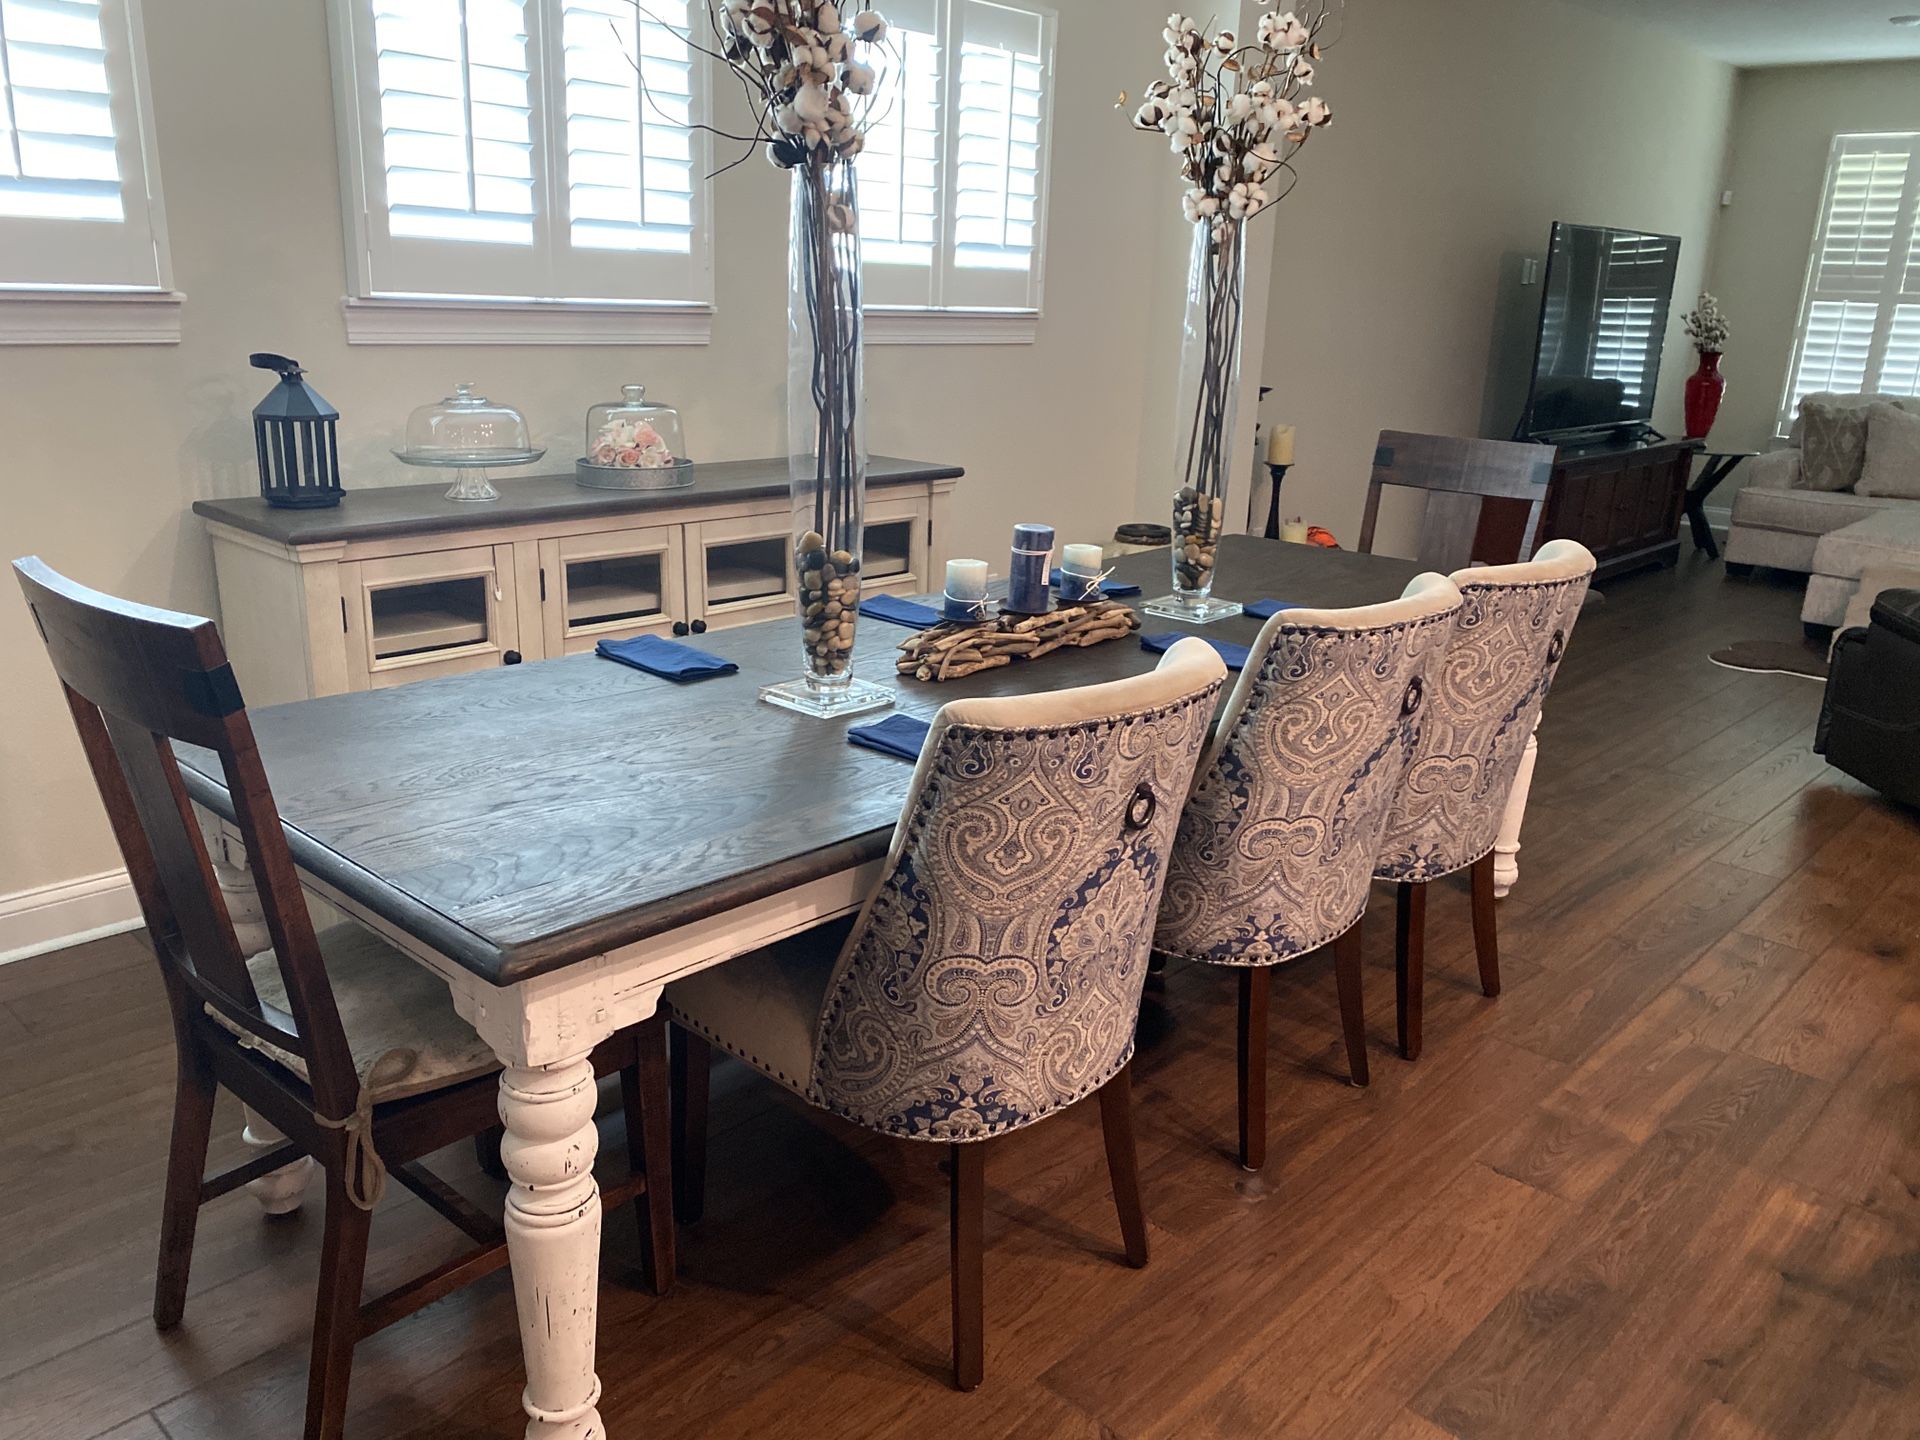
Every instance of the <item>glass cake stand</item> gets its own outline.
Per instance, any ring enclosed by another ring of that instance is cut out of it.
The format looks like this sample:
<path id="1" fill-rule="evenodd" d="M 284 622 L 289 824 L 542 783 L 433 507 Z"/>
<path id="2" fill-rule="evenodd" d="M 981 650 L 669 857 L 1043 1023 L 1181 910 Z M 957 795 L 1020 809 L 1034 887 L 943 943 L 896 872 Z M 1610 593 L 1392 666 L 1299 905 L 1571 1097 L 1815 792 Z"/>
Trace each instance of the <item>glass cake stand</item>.
<path id="1" fill-rule="evenodd" d="M 446 499 L 462 501 L 490 501 L 499 499 L 499 493 L 485 472 L 490 468 L 522 466 L 537 461 L 547 453 L 543 447 L 529 450 L 450 451 L 392 450 L 393 455 L 403 463 L 418 466 L 456 470 L 454 483 L 446 493 Z"/>

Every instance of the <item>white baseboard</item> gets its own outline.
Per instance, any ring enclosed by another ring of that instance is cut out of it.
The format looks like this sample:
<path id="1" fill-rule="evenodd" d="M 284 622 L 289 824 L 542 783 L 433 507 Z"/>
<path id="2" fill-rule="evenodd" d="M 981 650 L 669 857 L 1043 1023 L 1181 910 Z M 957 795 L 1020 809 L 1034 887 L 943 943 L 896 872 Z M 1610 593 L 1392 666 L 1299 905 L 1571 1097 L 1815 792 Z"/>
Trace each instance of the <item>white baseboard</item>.
<path id="1" fill-rule="evenodd" d="M 126 869 L 119 869 L 0 896 L 0 964 L 136 928 L 142 923 L 136 898 Z"/>

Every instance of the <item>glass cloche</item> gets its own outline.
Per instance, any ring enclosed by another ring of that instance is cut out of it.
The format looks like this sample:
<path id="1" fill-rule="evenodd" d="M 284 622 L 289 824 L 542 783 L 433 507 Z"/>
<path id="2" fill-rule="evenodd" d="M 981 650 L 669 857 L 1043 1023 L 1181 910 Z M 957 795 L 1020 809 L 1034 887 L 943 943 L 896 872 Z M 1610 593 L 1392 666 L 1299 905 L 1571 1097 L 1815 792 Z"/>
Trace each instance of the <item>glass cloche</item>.
<path id="1" fill-rule="evenodd" d="M 691 462 L 687 459 L 679 414 L 669 406 L 646 403 L 643 385 L 623 385 L 621 400 L 592 405 L 586 417 L 585 453 L 575 466 L 579 483 L 598 488 L 627 489 L 671 489 L 693 483 Z"/>
<path id="2" fill-rule="evenodd" d="M 499 493 L 484 474 L 487 467 L 524 465 L 540 458 L 546 451 L 531 446 L 527 423 L 521 412 L 509 406 L 495 404 L 475 392 L 472 383 L 457 383 L 454 394 L 432 404 L 415 408 L 406 426 L 405 448 L 392 452 L 407 464 L 454 468 L 459 472 L 446 498 L 458 500 L 495 500 Z"/>

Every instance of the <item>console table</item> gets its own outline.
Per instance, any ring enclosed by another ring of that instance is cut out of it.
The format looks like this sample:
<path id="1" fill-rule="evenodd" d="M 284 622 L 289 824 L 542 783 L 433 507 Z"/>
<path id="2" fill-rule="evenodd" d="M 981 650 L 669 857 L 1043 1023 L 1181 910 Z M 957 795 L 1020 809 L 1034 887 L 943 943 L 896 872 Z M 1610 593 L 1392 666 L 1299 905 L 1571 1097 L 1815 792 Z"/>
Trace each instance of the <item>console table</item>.
<path id="1" fill-rule="evenodd" d="M 1586 546 L 1597 558 L 1596 581 L 1639 569 L 1676 564 L 1680 551 L 1679 530 L 1692 460 L 1700 448 L 1699 441 L 1673 440 L 1634 445 L 1562 446 L 1556 452 L 1536 545 L 1557 538 L 1571 538 Z M 1527 502 L 1492 499 L 1484 502 L 1473 554 L 1518 558 Z"/>
<path id="2" fill-rule="evenodd" d="M 501 500 L 483 504 L 446 500 L 444 483 L 351 490 L 336 508 L 274 509 L 257 497 L 197 501 L 192 509 L 209 524 L 221 604 L 221 630 L 251 705 L 263 706 L 592 650 L 598 641 L 683 626 L 716 629 L 794 613 L 787 460 L 781 459 L 701 463 L 692 487 L 665 491 L 611 491 L 582 488 L 570 474 L 498 480 Z M 866 593 L 912 594 L 938 588 L 952 497 L 961 467 L 875 456 L 869 463 L 864 572 Z"/>

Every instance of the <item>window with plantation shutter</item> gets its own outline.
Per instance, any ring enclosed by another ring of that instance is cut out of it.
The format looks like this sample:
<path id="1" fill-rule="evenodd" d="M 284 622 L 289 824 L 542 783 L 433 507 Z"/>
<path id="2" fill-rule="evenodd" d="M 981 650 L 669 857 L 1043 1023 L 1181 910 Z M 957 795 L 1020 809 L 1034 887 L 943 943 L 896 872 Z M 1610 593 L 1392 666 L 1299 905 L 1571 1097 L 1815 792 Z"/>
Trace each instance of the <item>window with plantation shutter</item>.
<path id="1" fill-rule="evenodd" d="M 335 47 L 343 164 L 356 203 L 348 228 L 350 271 L 361 305 L 349 300 L 349 338 L 607 340 L 705 338 L 679 329 L 656 337 L 621 327 L 522 333 L 501 316 L 589 309 L 707 311 L 711 292 L 704 147 L 696 130 L 704 115 L 703 74 L 687 41 L 689 0 L 339 0 L 335 0 Z M 427 334 L 389 334 L 383 328 L 408 300 L 431 304 Z M 446 321 L 447 308 L 462 302 L 485 314 L 480 332 Z"/>
<path id="2" fill-rule="evenodd" d="M 961 319 L 1034 313 L 1040 308 L 1047 145 L 1055 20 L 1051 10 L 977 0 L 896 0 L 885 7 L 890 25 L 885 84 L 859 169 L 867 297 L 871 306 L 956 312 Z"/>
<path id="3" fill-rule="evenodd" d="M 1785 392 L 1778 419 L 1778 433 L 1786 434 L 1805 394 L 1823 391 L 1920 395 L 1920 223 L 1920 133 L 1838 135 L 1834 140 Z"/>
<path id="4" fill-rule="evenodd" d="M 0 0 L 0 287 L 24 290 L 166 290 L 169 278 L 145 90 L 139 11 L 134 0 Z"/>

